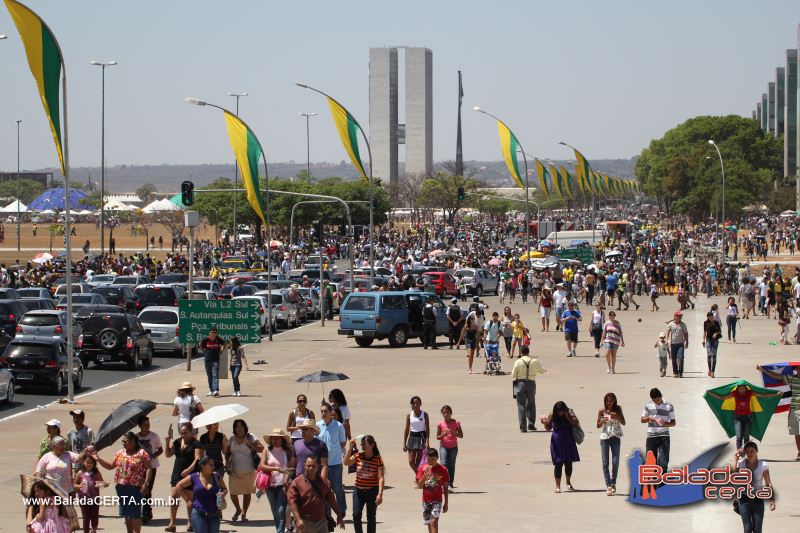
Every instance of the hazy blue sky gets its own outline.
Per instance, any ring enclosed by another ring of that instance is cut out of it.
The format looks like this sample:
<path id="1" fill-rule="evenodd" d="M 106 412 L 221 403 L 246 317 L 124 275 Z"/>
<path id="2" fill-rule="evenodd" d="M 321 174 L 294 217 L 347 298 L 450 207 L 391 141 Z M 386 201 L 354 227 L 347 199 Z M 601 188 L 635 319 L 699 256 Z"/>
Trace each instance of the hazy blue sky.
<path id="1" fill-rule="evenodd" d="M 790 47 L 797 47 L 798 0 L 608 1 L 473 1 L 469 0 L 339 1 L 209 1 L 205 0 L 71 1 L 27 0 L 54 30 L 64 52 L 69 80 L 69 112 L 71 159 L 74 167 L 100 164 L 100 68 L 89 65 L 89 60 L 117 60 L 120 64 L 106 71 L 107 164 L 218 163 L 233 161 L 220 112 L 182 103 L 190 95 L 232 107 L 235 101 L 226 92 L 250 92 L 241 102 L 241 113 L 260 137 L 271 161 L 305 161 L 305 124 L 298 112 L 318 112 L 311 126 L 312 161 L 339 161 L 345 158 L 323 98 L 293 85 L 299 79 L 335 95 L 366 128 L 368 124 L 368 47 L 395 45 L 427 46 L 434 51 L 434 160 L 454 159 L 457 69 L 464 74 L 464 158 L 500 160 L 496 129 L 489 119 L 470 110 L 477 104 L 505 119 L 531 154 L 565 159 L 570 153 L 556 143 L 562 139 L 581 148 L 589 158 L 628 157 L 639 153 L 648 142 L 687 118 L 700 114 L 736 114 L 749 116 Z M 15 119 L 22 118 L 23 169 L 56 166 L 55 150 L 16 29 L 4 7 L 0 7 L 0 32 L 9 35 L 0 45 L 0 169 L 11 170 L 16 166 Z"/>

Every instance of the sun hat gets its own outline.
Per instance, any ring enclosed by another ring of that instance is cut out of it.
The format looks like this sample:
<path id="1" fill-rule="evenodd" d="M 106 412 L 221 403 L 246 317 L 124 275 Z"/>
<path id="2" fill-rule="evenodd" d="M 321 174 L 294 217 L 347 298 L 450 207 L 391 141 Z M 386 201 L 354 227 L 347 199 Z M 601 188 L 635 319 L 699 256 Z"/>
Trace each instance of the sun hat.
<path id="1" fill-rule="evenodd" d="M 659 334 L 659 338 L 664 338 L 666 337 L 666 333 L 664 332 L 662 332 Z"/>
<path id="2" fill-rule="evenodd" d="M 301 431 L 308 428 L 309 429 L 313 429 L 316 435 L 320 432 L 320 431 L 316 424 L 314 420 L 308 419 L 298 426 L 296 427 Z"/>
<path id="3" fill-rule="evenodd" d="M 194 390 L 195 388 L 192 384 L 192 383 L 188 381 L 184 381 L 178 388 L 178 390 Z"/>
<path id="4" fill-rule="evenodd" d="M 291 446 L 291 440 L 290 435 L 286 433 L 283 429 L 279 428 L 274 428 L 271 433 L 263 435 L 263 440 L 269 444 L 271 437 L 279 437 L 283 439 L 285 446 Z"/>
<path id="5" fill-rule="evenodd" d="M 85 416 L 85 412 L 83 410 L 79 409 L 75 409 L 68 412 L 72 416 Z"/>

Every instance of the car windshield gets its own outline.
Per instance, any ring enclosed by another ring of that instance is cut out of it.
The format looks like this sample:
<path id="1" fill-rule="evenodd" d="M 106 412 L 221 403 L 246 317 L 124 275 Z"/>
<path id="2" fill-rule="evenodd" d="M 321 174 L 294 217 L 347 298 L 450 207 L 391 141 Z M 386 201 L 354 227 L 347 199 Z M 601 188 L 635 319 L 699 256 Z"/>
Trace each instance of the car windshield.
<path id="1" fill-rule="evenodd" d="M 18 358 L 19 357 L 49 357 L 54 351 L 54 346 L 52 345 L 39 343 L 33 344 L 11 343 L 8 346 L 4 355 L 6 357 Z"/>
<path id="2" fill-rule="evenodd" d="M 375 307 L 375 298 L 371 296 L 350 296 L 345 305 L 345 311 L 374 311 Z"/>
<path id="3" fill-rule="evenodd" d="M 177 313 L 165 311 L 155 311 L 144 310 L 139 316 L 139 322 L 151 324 L 161 324 L 170 325 L 178 323 L 178 317 Z"/>
<path id="4" fill-rule="evenodd" d="M 20 321 L 20 325 L 37 326 L 55 326 L 60 324 L 58 315 L 52 314 L 26 314 Z"/>
<path id="5" fill-rule="evenodd" d="M 27 311 L 42 309 L 43 307 L 43 300 L 34 299 L 32 300 L 21 300 L 20 302 Z M 54 307 L 49 307 L 47 308 L 51 309 Z"/>
<path id="6" fill-rule="evenodd" d="M 193 281 L 193 288 L 197 290 L 211 290 L 212 284 L 213 283 L 215 283 L 211 281 Z"/>
<path id="7" fill-rule="evenodd" d="M 92 294 L 73 294 L 72 299 L 72 304 L 83 304 L 94 303 L 94 298 Z M 63 295 L 59 301 L 59 305 L 66 305 L 67 297 Z"/>
<path id="8" fill-rule="evenodd" d="M 18 294 L 22 297 L 29 297 L 38 298 L 41 294 L 42 290 L 37 288 L 24 288 L 22 289 L 18 289 Z"/>
<path id="9" fill-rule="evenodd" d="M 73 294 L 82 292 L 82 285 L 73 284 L 69 287 L 71 287 L 71 291 Z M 66 285 L 62 285 L 57 288 L 57 289 L 55 294 L 59 295 L 64 294 L 67 292 L 67 287 Z"/>
<path id="10" fill-rule="evenodd" d="M 172 283 L 180 283 L 188 281 L 188 275 L 184 274 L 162 274 L 155 279 L 159 283 L 163 283 L 167 284 Z"/>
<path id="11" fill-rule="evenodd" d="M 116 276 L 112 275 L 97 275 L 92 278 L 93 283 L 94 282 L 109 282 L 114 280 Z"/>
<path id="12" fill-rule="evenodd" d="M 134 276 L 119 276 L 114 279 L 113 284 L 121 284 L 134 285 L 138 283 L 138 278 Z"/>
<path id="13" fill-rule="evenodd" d="M 223 268 L 244 268 L 247 264 L 243 261 L 226 261 L 221 264 L 222 269 Z"/>
<path id="14" fill-rule="evenodd" d="M 169 288 L 153 287 L 138 287 L 135 291 L 140 298 L 143 304 L 152 305 L 170 305 L 176 301 L 174 290 Z"/>

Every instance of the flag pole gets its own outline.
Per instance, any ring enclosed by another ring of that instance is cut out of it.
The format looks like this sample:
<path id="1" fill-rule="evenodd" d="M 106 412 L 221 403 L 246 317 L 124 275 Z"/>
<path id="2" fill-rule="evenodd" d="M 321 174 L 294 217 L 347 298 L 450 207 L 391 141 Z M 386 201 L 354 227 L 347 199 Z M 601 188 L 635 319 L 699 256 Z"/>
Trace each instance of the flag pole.
<path id="1" fill-rule="evenodd" d="M 63 76 L 62 80 L 64 133 L 64 167 L 65 189 L 65 277 L 67 289 L 67 320 L 66 333 L 67 337 L 68 397 L 69 403 L 74 403 L 74 385 L 73 374 L 74 370 L 73 353 L 73 336 L 72 293 L 71 279 L 72 275 L 71 254 L 71 232 L 70 199 L 69 154 L 67 108 L 67 82 L 65 62 L 62 55 Z"/>

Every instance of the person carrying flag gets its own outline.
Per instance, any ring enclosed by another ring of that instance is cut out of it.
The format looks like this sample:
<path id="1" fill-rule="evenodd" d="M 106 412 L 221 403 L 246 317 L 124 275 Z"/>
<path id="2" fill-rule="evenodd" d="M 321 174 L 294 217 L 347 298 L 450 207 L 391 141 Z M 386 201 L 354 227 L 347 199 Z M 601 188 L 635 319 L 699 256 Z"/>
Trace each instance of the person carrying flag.
<path id="1" fill-rule="evenodd" d="M 782 374 L 766 369 L 759 365 L 755 368 L 764 374 L 776 380 L 781 381 L 790 387 L 791 394 L 790 407 L 788 418 L 788 424 L 789 434 L 794 436 L 796 445 L 798 452 L 795 460 L 800 462 L 800 377 L 797 366 L 793 369 L 792 374 Z"/>

